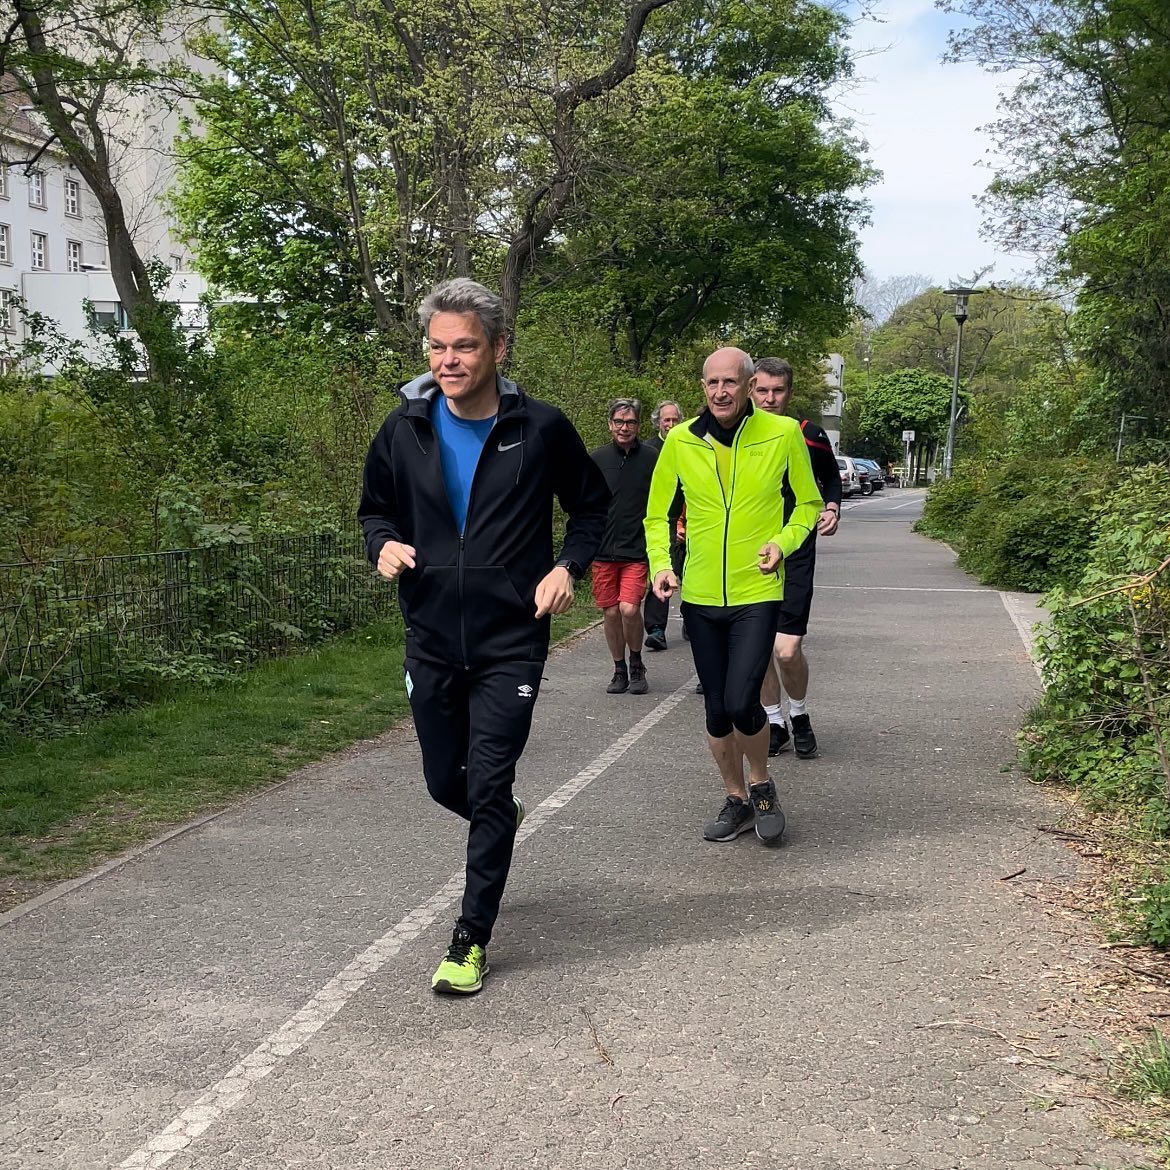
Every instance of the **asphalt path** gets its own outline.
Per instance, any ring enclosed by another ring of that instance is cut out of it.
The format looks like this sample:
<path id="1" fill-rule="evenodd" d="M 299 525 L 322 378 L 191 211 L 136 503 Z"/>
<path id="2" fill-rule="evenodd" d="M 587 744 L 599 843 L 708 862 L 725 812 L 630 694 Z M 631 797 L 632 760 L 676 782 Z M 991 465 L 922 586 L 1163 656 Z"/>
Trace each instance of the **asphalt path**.
<path id="1" fill-rule="evenodd" d="M 552 656 L 518 787 L 529 806 L 482 995 L 461 1001 L 431 995 L 428 979 L 448 939 L 460 892 L 463 826 L 426 798 L 413 737 L 405 727 L 303 771 L 291 782 L 4 921 L 0 931 L 3 1061 L 0 1076 L 0 1167 L 24 1170 L 167 1166 L 197 1170 L 316 1168 L 737 1167 L 1022 1170 L 1139 1166 L 1139 1154 L 1104 1135 L 1075 1091 L 1092 1043 L 1058 1008 L 1072 946 L 1020 884 L 1076 880 L 1077 859 L 1036 828 L 1052 809 L 1014 770 L 1013 733 L 1039 686 L 1022 641 L 1028 608 L 966 578 L 947 548 L 911 533 L 922 493 L 891 491 L 845 504 L 840 534 L 821 543 L 812 631 L 810 713 L 823 750 L 815 761 L 780 756 L 773 770 L 790 823 L 783 848 L 767 850 L 749 834 L 730 844 L 704 844 L 700 827 L 721 803 L 689 657 L 673 617 L 668 651 L 648 657 L 650 695 L 605 695 L 611 669 L 598 629 Z"/>

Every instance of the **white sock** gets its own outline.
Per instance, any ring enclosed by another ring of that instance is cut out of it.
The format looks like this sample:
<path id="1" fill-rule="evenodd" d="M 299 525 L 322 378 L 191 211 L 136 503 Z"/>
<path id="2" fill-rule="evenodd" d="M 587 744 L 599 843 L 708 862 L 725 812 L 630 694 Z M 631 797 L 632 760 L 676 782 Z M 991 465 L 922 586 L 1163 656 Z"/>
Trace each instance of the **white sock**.
<path id="1" fill-rule="evenodd" d="M 799 700 L 789 697 L 789 713 L 790 717 L 798 716 L 806 714 L 806 701 L 807 697 Z"/>
<path id="2" fill-rule="evenodd" d="M 776 724 L 783 724 L 783 717 L 780 703 L 773 705 L 769 705 L 765 704 L 764 707 L 769 723 Z"/>

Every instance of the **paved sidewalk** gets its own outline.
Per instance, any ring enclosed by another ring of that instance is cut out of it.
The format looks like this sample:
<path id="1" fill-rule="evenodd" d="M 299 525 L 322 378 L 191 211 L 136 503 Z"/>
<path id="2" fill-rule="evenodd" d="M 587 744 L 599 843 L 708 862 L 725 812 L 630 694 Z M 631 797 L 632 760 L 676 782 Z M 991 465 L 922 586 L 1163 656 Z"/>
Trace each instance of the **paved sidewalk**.
<path id="1" fill-rule="evenodd" d="M 783 849 L 767 851 L 750 835 L 726 846 L 702 843 L 699 828 L 720 802 L 684 643 L 648 658 L 651 695 L 604 695 L 610 670 L 599 630 L 552 658 L 519 788 L 530 806 L 482 995 L 464 1002 L 433 997 L 428 978 L 447 940 L 459 893 L 462 826 L 427 800 L 412 735 L 402 729 L 308 770 L 294 783 L 222 816 L 0 929 L 4 1060 L 0 1091 L 0 1169 L 168 1167 L 196 1170 L 319 1168 L 691 1168 L 1022 1170 L 1141 1166 L 1140 1154 L 1105 1137 L 1071 1095 L 1061 1109 L 1044 1109 L 1049 1082 L 1084 1065 L 1089 1040 L 1049 1013 L 1068 942 L 1006 876 L 1026 868 L 1026 880 L 1073 879 L 1077 859 L 1035 828 L 1049 816 L 1044 797 L 1013 773 L 1013 732 L 1039 685 L 1004 601 L 965 577 L 946 548 L 910 533 L 922 495 L 894 492 L 847 506 L 840 533 L 819 550 L 810 704 L 822 757 L 774 761 L 790 827 Z"/>

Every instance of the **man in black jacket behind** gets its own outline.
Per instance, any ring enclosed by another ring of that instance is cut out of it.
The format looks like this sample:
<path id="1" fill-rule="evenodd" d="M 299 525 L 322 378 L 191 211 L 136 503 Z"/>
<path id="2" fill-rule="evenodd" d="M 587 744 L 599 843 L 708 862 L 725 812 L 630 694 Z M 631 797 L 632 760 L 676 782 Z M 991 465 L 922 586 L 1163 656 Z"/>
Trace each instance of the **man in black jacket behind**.
<path id="1" fill-rule="evenodd" d="M 644 632 L 642 606 L 648 584 L 648 567 L 644 523 L 650 484 L 658 452 L 638 437 L 642 405 L 634 398 L 617 398 L 608 407 L 608 424 L 613 441 L 591 452 L 591 457 L 603 473 L 611 495 L 605 534 L 593 566 L 593 589 L 595 602 L 603 613 L 605 634 L 615 671 L 606 692 L 644 694 L 649 690 L 641 654 Z M 627 646 L 630 658 L 628 670 L 626 660 Z"/>
<path id="2" fill-rule="evenodd" d="M 401 387 L 402 404 L 384 421 L 367 455 L 360 509 L 368 556 L 383 577 L 396 581 L 406 629 L 405 677 L 429 791 L 436 801 L 469 821 L 466 888 L 450 945 L 431 982 L 435 992 L 477 993 L 488 970 L 486 951 L 501 902 L 523 806 L 512 794 L 516 765 L 526 743 L 549 644 L 550 616 L 570 608 L 574 584 L 590 566 L 605 529 L 609 492 L 575 429 L 559 410 L 526 394 L 496 371 L 507 347 L 502 300 L 478 283 L 462 278 L 439 284 L 423 301 L 418 314 L 428 338 L 430 372 Z M 560 557 L 553 558 L 552 515 L 554 494 L 569 517 Z"/>
<path id="3" fill-rule="evenodd" d="M 816 526 L 798 550 L 785 559 L 785 586 L 773 653 L 760 695 L 770 724 L 769 756 L 776 756 L 787 747 L 790 735 L 783 721 L 781 683 L 788 696 L 791 737 L 797 757 L 811 758 L 817 755 L 818 747 L 806 706 L 810 670 L 802 646 L 811 613 L 817 536 L 830 537 L 837 531 L 842 497 L 840 476 L 830 439 L 822 428 L 808 420 L 800 421 L 814 475 L 825 505 Z M 783 416 L 793 396 L 793 369 L 787 361 L 773 356 L 757 360 L 750 393 L 759 408 Z M 782 486 L 786 520 L 796 501 L 786 477 Z"/>

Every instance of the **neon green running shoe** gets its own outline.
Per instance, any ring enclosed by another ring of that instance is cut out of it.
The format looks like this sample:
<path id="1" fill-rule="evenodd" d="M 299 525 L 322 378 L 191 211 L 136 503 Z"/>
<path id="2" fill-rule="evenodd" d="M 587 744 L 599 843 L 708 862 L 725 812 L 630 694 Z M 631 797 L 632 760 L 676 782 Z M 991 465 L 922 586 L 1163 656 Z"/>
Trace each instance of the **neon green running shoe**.
<path id="1" fill-rule="evenodd" d="M 471 934 L 464 926 L 457 924 L 453 932 L 452 941 L 432 979 L 432 990 L 437 993 L 463 995 L 473 994 L 481 990 L 483 977 L 489 972 L 485 947 L 471 941 Z"/>
<path id="2" fill-rule="evenodd" d="M 516 812 L 516 825 L 517 831 L 521 827 L 526 815 L 525 807 L 521 800 L 517 797 L 513 796 Z"/>

